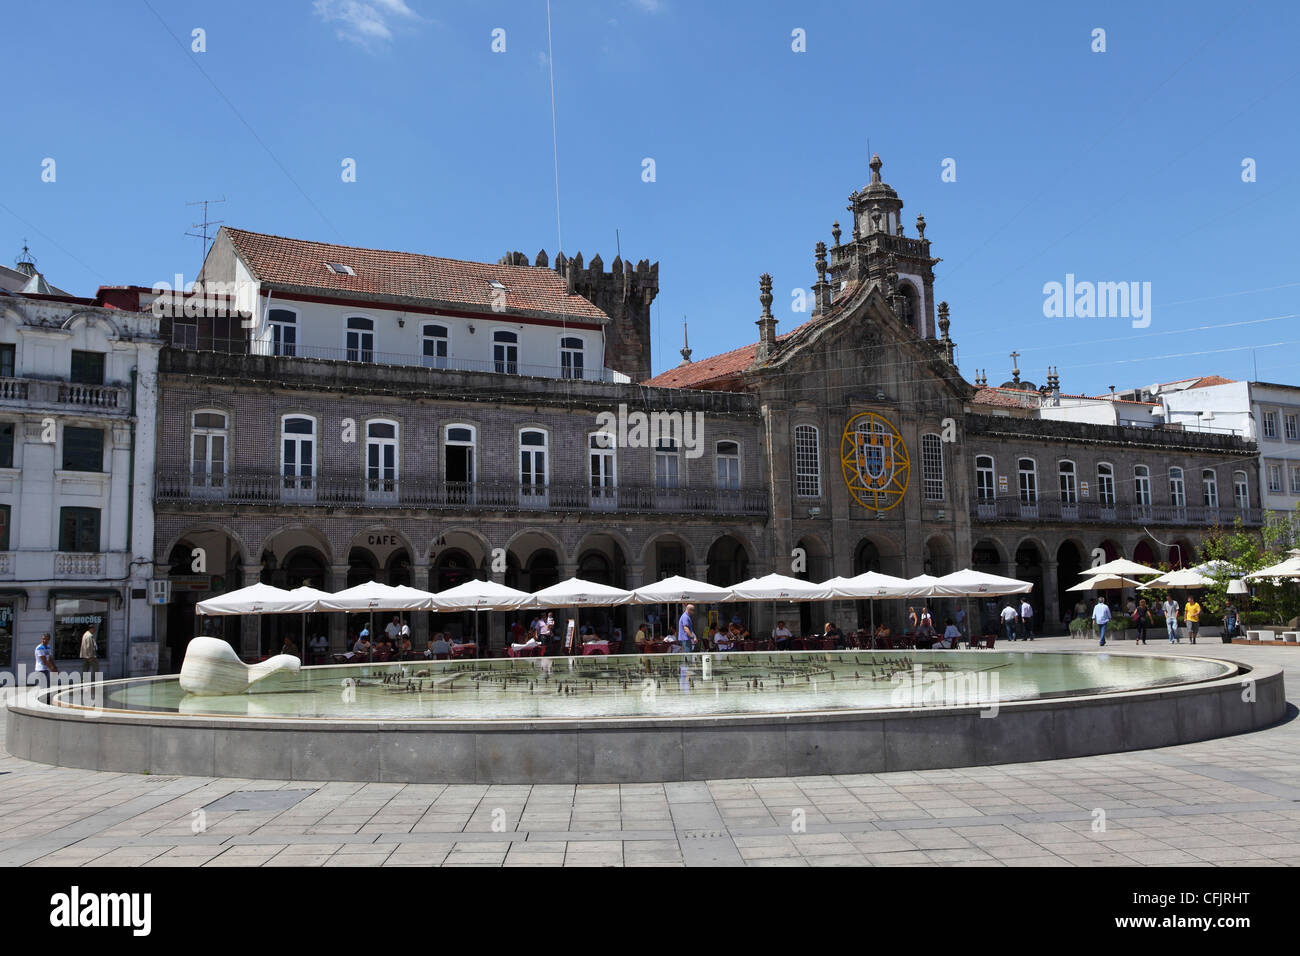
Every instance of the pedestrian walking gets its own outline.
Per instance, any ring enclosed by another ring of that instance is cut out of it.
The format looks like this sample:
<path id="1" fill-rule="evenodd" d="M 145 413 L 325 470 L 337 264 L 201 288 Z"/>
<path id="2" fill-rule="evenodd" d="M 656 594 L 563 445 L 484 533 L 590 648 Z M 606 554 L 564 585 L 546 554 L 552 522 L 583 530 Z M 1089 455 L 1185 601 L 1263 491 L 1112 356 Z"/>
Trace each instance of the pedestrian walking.
<path id="1" fill-rule="evenodd" d="M 1199 619 L 1203 608 L 1192 594 L 1184 608 L 1184 616 L 1187 626 L 1190 644 L 1196 644 L 1199 631 Z"/>
<path id="2" fill-rule="evenodd" d="M 1033 640 L 1033 625 L 1034 610 L 1026 597 L 1021 602 L 1019 612 L 1021 632 L 1021 639 Z"/>
<path id="3" fill-rule="evenodd" d="M 1146 645 L 1147 631 L 1149 625 L 1153 623 L 1153 618 L 1147 601 L 1144 597 L 1133 611 L 1132 618 L 1136 627 L 1136 643 Z"/>
<path id="4" fill-rule="evenodd" d="M 1016 640 L 1016 630 L 1017 612 L 1012 602 L 1008 600 L 1001 613 L 1001 618 L 1003 626 L 1005 639 L 1010 642 Z"/>
<path id="5" fill-rule="evenodd" d="M 1180 609 L 1180 605 L 1174 598 L 1172 594 L 1168 594 L 1162 607 L 1169 640 L 1170 643 L 1179 643 L 1178 624 L 1178 616 Z"/>
<path id="6" fill-rule="evenodd" d="M 80 656 L 82 663 L 81 672 L 84 680 L 86 674 L 97 675 L 99 671 L 97 642 L 95 632 L 95 624 L 89 624 L 81 637 Z"/>
<path id="7" fill-rule="evenodd" d="M 1092 617 L 1100 632 L 1100 637 L 1099 646 L 1105 646 L 1106 642 L 1106 631 L 1107 625 L 1111 619 L 1110 607 L 1106 604 L 1104 597 L 1098 597 L 1096 605 L 1094 608 Z"/>

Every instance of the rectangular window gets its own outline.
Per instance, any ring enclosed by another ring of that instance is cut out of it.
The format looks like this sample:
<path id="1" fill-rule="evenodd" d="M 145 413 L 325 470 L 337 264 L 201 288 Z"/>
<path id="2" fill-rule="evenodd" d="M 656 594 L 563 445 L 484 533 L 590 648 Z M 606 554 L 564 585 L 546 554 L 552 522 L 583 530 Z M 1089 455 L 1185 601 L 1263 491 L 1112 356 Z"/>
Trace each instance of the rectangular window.
<path id="1" fill-rule="evenodd" d="M 427 368 L 448 368 L 449 344 L 449 338 L 448 329 L 444 326 L 433 324 L 424 325 L 422 338 L 423 366 Z"/>
<path id="2" fill-rule="evenodd" d="M 105 362 L 105 357 L 104 353 L 86 351 L 72 350 L 71 355 L 70 379 L 71 383 L 98 385 L 104 384 Z"/>
<path id="3" fill-rule="evenodd" d="M 13 458 L 15 431 L 15 424 L 11 422 L 0 422 L 0 468 L 13 468 Z"/>
<path id="4" fill-rule="evenodd" d="M 1059 465 L 1059 488 L 1061 503 L 1065 505 L 1076 505 L 1078 501 L 1077 476 L 1074 463 L 1069 461 L 1062 461 Z"/>
<path id="5" fill-rule="evenodd" d="M 680 487 L 680 477 L 679 473 L 680 461 L 675 442 L 671 440 L 662 440 L 658 443 L 655 455 L 655 487 L 663 489 L 675 489 Z"/>
<path id="6" fill-rule="evenodd" d="M 608 432 L 598 432 L 589 436 L 589 475 L 592 500 L 594 504 L 613 503 L 616 481 L 614 439 Z"/>
<path id="7" fill-rule="evenodd" d="M 924 495 L 926 500 L 941 501 L 945 498 L 942 440 L 940 436 L 935 434 L 922 435 L 922 458 Z"/>
<path id="8" fill-rule="evenodd" d="M 1219 503 L 1218 499 L 1217 482 L 1217 477 L 1215 472 L 1211 470 L 1205 470 L 1202 474 L 1203 500 L 1204 505 L 1209 508 L 1217 508 Z"/>
<path id="9" fill-rule="evenodd" d="M 740 486 L 740 469 L 739 446 L 737 442 L 719 442 L 716 447 L 716 466 L 717 488 L 727 490 L 738 490 Z"/>
<path id="10" fill-rule="evenodd" d="M 1141 507 L 1150 507 L 1152 500 L 1149 470 L 1147 466 L 1135 466 L 1134 473 L 1135 500 L 1137 505 Z"/>
<path id="11" fill-rule="evenodd" d="M 1021 459 L 1018 467 L 1020 500 L 1022 504 L 1035 504 L 1037 500 L 1036 468 L 1032 459 Z"/>
<path id="12" fill-rule="evenodd" d="M 98 472 L 103 471 L 103 447 L 104 433 L 103 429 L 64 426 L 62 469 L 71 471 Z"/>
<path id="13" fill-rule="evenodd" d="M 198 349 L 198 326 L 193 323 L 185 323 L 174 321 L 172 327 L 172 346 L 183 349 Z"/>
<path id="14" fill-rule="evenodd" d="M 1186 507 L 1185 485 L 1182 470 L 1178 468 L 1171 468 L 1169 471 L 1169 482 L 1171 502 L 1174 507 L 1180 509 Z"/>
<path id="15" fill-rule="evenodd" d="M 1101 506 L 1109 508 L 1114 507 L 1116 502 L 1113 466 L 1108 463 L 1098 465 L 1098 495 Z"/>
<path id="16" fill-rule="evenodd" d="M 15 358 L 16 346 L 13 344 L 0 344 L 0 377 L 15 377 Z"/>
<path id="17" fill-rule="evenodd" d="M 11 506 L 7 504 L 0 506 L 0 551 L 6 551 L 10 550 L 10 534 Z"/>
<path id="18" fill-rule="evenodd" d="M 1269 469 L 1269 488 L 1270 492 L 1281 492 L 1282 488 L 1282 468 L 1281 464 L 1270 464 Z"/>
<path id="19" fill-rule="evenodd" d="M 54 656 L 56 660 L 74 660 L 80 657 L 81 638 L 89 626 L 94 626 L 98 655 L 101 661 L 107 657 L 107 637 L 108 605 L 107 601 L 83 598 L 57 598 L 55 602 L 54 645 Z"/>
<path id="20" fill-rule="evenodd" d="M 1285 417 L 1285 436 L 1288 441 L 1295 441 L 1300 440 L 1300 417 L 1295 414 L 1287 414 Z"/>
<path id="21" fill-rule="evenodd" d="M 1233 472 L 1233 481 L 1234 501 L 1237 508 L 1246 510 L 1249 506 L 1249 488 L 1246 476 L 1244 472 Z"/>
<path id="22" fill-rule="evenodd" d="M 289 310 L 272 309 L 269 313 L 269 320 L 272 337 L 272 354 L 277 356 L 296 357 L 296 313 Z"/>
<path id="23" fill-rule="evenodd" d="M 1293 467 L 1291 471 L 1291 494 L 1300 494 L 1300 467 Z"/>
<path id="24" fill-rule="evenodd" d="M 100 531 L 100 509 L 77 507 L 65 507 L 60 509 L 60 525 L 59 550 L 65 552 L 95 553 L 99 551 Z"/>
<path id="25" fill-rule="evenodd" d="M 1263 433 L 1265 438 L 1276 439 L 1278 436 L 1278 415 L 1276 411 L 1265 411 L 1263 414 Z"/>
<path id="26" fill-rule="evenodd" d="M 981 456 L 976 458 L 977 500 L 982 501 L 993 501 L 995 497 L 994 482 L 994 462 L 992 458 L 987 456 Z"/>
<path id="27" fill-rule="evenodd" d="M 806 425 L 800 425 L 795 428 L 795 492 L 798 497 L 821 497 L 819 435 L 816 428 Z"/>

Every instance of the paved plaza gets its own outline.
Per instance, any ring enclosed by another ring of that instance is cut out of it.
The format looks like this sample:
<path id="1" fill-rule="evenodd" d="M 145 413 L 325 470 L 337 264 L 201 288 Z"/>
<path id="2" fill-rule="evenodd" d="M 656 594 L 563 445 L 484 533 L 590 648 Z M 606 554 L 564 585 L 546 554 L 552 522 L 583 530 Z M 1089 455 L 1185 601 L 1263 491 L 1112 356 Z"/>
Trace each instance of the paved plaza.
<path id="1" fill-rule="evenodd" d="M 321 783 L 107 773 L 51 767 L 13 758 L 0 746 L 0 865 L 10 866 L 747 865 L 1017 865 L 1054 866 L 1127 865 L 1288 865 L 1300 863 L 1300 723 L 1292 719 L 1298 681 L 1288 681 L 1289 718 L 1263 732 L 1162 749 L 1047 762 L 916 772 L 627 785 L 520 786 Z M 1142 648 L 1125 641 L 1106 648 L 1113 654 L 1202 654 L 1249 662 L 1300 665 L 1300 648 L 1223 645 L 1215 638 L 1194 646 L 1156 641 Z M 1022 645 L 1032 650 L 1071 648 L 1096 653 L 1095 643 L 1061 637 Z"/>

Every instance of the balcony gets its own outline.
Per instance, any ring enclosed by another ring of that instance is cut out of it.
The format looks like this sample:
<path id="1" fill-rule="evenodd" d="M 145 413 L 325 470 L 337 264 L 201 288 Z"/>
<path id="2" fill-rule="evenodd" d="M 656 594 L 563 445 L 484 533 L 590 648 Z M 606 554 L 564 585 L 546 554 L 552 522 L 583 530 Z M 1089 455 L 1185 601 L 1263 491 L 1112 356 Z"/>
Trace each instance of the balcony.
<path id="1" fill-rule="evenodd" d="M 103 555 L 99 553 L 65 552 L 60 552 L 55 554 L 54 576 L 58 578 L 103 577 Z"/>
<path id="2" fill-rule="evenodd" d="M 312 476 L 283 476 L 278 474 L 234 472 L 223 475 L 194 475 L 184 472 L 155 475 L 156 501 L 203 505 L 258 505 L 262 506 L 512 512 L 588 512 L 662 514 L 695 514 L 767 517 L 769 492 L 763 488 L 721 489 L 710 487 L 659 488 L 648 484 L 593 488 L 589 483 L 552 483 L 544 486 L 508 481 L 453 482 L 419 477 L 375 482 L 362 477 Z"/>
<path id="3" fill-rule="evenodd" d="M 1040 498 L 1032 502 L 1023 502 L 1017 497 L 1009 496 L 973 502 L 970 516 L 977 522 L 1006 522 L 1023 521 L 1072 523 L 1209 527 L 1217 524 L 1229 528 L 1239 516 L 1246 526 L 1260 526 L 1263 522 L 1263 508 L 1156 505 L 1141 505 L 1134 503 L 1063 502 L 1058 499 Z"/>
<path id="4" fill-rule="evenodd" d="M 80 384 L 57 380 L 21 378 L 0 378 L 0 403 L 22 403 L 26 409 L 75 410 L 92 410 L 126 415 L 129 411 L 130 405 L 129 389 L 125 386 Z"/>

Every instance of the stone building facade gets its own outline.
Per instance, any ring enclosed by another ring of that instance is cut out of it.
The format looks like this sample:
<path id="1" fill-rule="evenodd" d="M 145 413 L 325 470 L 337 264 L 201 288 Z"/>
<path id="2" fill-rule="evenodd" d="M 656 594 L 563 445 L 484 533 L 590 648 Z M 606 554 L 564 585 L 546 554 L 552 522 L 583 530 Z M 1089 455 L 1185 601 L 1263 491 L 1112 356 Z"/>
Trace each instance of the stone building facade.
<path id="1" fill-rule="evenodd" d="M 326 631 L 339 649 L 353 627 L 341 618 L 261 622 L 256 628 L 194 619 L 194 600 L 259 580 L 335 590 L 372 578 L 439 591 L 476 575 L 533 591 L 572 574 L 628 588 L 677 573 L 725 585 L 772 570 L 816 580 L 873 569 L 908 576 L 978 566 L 1036 581 L 1033 601 L 1049 623 L 1067 606 L 1063 593 L 1095 554 L 1188 562 L 1211 519 L 1259 521 L 1258 510 L 1234 507 L 1231 488 L 1236 470 L 1252 472 L 1253 445 L 1235 436 L 1197 434 L 1180 428 L 1059 421 L 1042 412 L 1057 387 L 992 389 L 971 384 L 958 372 L 948 304 L 937 300 L 929 238 L 905 236 L 901 202 L 872 157 L 870 183 L 850 196 L 853 223 L 815 247 L 814 312 L 805 324 L 778 335 L 769 275 L 761 279 L 756 341 L 718 356 L 691 360 L 650 378 L 649 307 L 659 286 L 657 264 L 535 258 L 512 252 L 494 265 L 288 240 L 223 228 L 202 278 L 239 285 L 223 291 L 243 318 L 223 326 L 164 318 L 155 489 L 155 575 L 174 581 L 173 602 L 157 622 L 173 670 L 196 628 L 217 628 L 245 651 L 274 650 L 280 631 Z M 808 630 L 902 612 L 900 608 L 834 601 L 823 606 L 743 608 L 760 630 L 782 616 Z M 417 641 L 432 628 L 466 632 L 475 625 L 469 616 L 415 615 Z M 1200 507 L 1199 475 L 1215 473 L 1219 495 L 1212 510 Z M 591 611 L 596 622 L 628 626 L 638 610 Z M 1180 506 L 1167 482 L 1171 467 L 1187 474 Z M 492 646 L 503 641 L 504 617 L 484 616 Z M 1136 497 L 1135 468 L 1149 468 L 1150 498 Z M 1113 488 L 1099 498 L 1098 467 L 1113 466 Z M 1020 460 L 1035 461 L 1033 483 L 1021 486 Z M 657 436 L 637 429 L 651 420 L 663 427 Z M 1073 462 L 1074 491 L 1060 473 Z"/>

